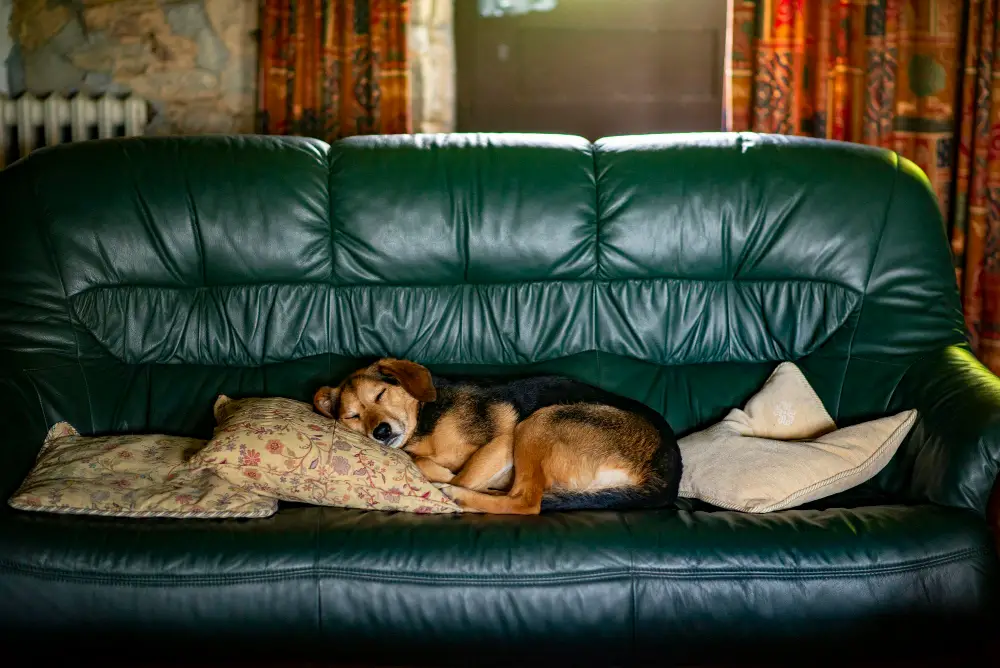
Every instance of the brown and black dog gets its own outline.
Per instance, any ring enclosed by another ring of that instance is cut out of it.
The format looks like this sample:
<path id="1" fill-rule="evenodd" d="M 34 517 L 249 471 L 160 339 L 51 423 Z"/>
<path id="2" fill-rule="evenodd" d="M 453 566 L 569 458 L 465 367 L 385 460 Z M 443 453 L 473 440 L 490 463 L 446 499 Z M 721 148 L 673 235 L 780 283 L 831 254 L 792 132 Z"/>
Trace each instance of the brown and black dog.
<path id="1" fill-rule="evenodd" d="M 618 509 L 666 506 L 676 501 L 681 472 L 680 452 L 673 431 L 661 415 L 643 404 L 567 378 L 550 376 L 511 380 L 449 380 L 434 376 L 426 368 L 413 362 L 386 358 L 353 373 L 337 387 L 323 387 L 314 394 L 316 411 L 391 447 L 404 449 L 431 482 L 448 483 L 444 490 L 466 510 L 505 514 L 536 514 L 544 510 L 593 509 Z"/>

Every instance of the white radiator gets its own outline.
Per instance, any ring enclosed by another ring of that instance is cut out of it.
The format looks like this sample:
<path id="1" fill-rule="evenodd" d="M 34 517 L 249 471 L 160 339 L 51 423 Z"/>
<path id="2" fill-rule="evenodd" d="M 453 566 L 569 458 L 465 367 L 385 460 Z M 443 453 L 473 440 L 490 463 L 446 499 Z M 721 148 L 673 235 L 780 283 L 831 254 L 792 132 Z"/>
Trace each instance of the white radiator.
<path id="1" fill-rule="evenodd" d="M 121 98 L 107 95 L 95 99 L 82 95 L 67 97 L 52 95 L 42 99 L 26 94 L 13 99 L 0 95 L 0 168 L 38 148 L 64 143 L 120 136 L 138 136 L 144 133 L 148 119 L 148 106 L 145 100 L 134 97 Z"/>

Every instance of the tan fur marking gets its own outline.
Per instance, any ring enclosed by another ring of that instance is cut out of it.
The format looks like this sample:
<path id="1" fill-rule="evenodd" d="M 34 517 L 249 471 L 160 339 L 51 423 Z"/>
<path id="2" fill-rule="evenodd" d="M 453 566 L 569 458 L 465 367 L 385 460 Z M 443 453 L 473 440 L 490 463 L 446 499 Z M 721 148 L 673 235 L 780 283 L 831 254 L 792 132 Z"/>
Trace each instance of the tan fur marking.
<path id="1" fill-rule="evenodd" d="M 474 511 L 501 514 L 538 514 L 545 491 L 555 489 L 584 490 L 641 485 L 647 474 L 649 459 L 658 444 L 658 435 L 650 425 L 636 416 L 614 408 L 602 406 L 587 406 L 584 410 L 606 421 L 614 421 L 615 429 L 601 428 L 601 420 L 587 421 L 566 419 L 560 405 L 541 409 L 516 426 L 514 434 L 514 473 L 512 485 L 507 495 L 496 496 L 456 487 L 448 488 L 447 493 L 463 507 Z"/>
<path id="2" fill-rule="evenodd" d="M 453 414 L 448 414 L 441 418 L 430 435 L 425 439 L 430 442 L 431 452 L 430 456 L 438 463 L 456 473 L 477 449 L 474 445 L 469 444 L 462 429 L 460 417 Z"/>
<path id="3" fill-rule="evenodd" d="M 426 457 L 415 457 L 414 462 L 424 475 L 429 482 L 447 483 L 451 483 L 455 477 L 451 471 L 430 459 Z"/>
<path id="4" fill-rule="evenodd" d="M 494 439 L 475 452 L 450 482 L 454 485 L 479 491 L 484 491 L 492 487 L 497 488 L 505 487 L 510 484 L 511 477 L 510 473 L 513 465 L 513 434 L 509 431 Z"/>

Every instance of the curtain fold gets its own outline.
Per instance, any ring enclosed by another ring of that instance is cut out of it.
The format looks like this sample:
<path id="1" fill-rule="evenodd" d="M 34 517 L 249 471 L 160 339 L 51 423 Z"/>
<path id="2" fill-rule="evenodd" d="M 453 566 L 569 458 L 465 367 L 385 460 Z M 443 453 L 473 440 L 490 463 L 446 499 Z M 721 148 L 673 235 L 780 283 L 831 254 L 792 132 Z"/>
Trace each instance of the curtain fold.
<path id="1" fill-rule="evenodd" d="M 454 31 L 454 0 L 410 0 L 409 5 L 410 18 L 408 39 L 411 100 L 411 122 L 414 132 L 429 133 L 446 133 L 455 131 L 456 113 L 456 61 Z"/>
<path id="2" fill-rule="evenodd" d="M 1000 0 L 731 0 L 730 46 L 726 68 L 726 122 L 729 129 L 823 137 L 891 148 L 915 162 L 928 176 L 947 222 L 967 326 L 975 353 L 995 372 L 1000 373 L 1000 106 L 1000 71 L 997 46 Z"/>
<path id="3" fill-rule="evenodd" d="M 258 132 L 265 134 L 298 135 L 315 137 L 329 141 L 351 135 L 407 133 L 411 131 L 407 49 L 408 4 L 406 0 L 263 0 L 260 25 Z"/>

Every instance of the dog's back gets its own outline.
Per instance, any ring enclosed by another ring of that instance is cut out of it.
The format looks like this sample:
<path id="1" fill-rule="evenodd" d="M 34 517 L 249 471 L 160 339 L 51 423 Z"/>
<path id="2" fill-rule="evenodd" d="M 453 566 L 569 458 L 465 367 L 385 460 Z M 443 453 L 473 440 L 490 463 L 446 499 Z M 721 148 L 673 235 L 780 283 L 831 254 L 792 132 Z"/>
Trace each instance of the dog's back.
<path id="1" fill-rule="evenodd" d="M 548 489 L 542 498 L 542 510 L 609 509 L 619 510 L 668 506 L 677 499 L 682 464 L 675 434 L 663 416 L 643 403 L 572 379 L 558 376 L 538 376 L 519 379 L 491 380 L 434 378 L 434 385 L 446 392 L 450 390 L 475 398 L 480 405 L 505 404 L 514 406 L 520 423 L 548 408 L 549 427 L 556 431 L 563 425 L 593 430 L 588 433 L 574 432 L 590 443 L 578 442 L 574 447 L 581 458 L 590 455 L 586 450 L 597 443 L 605 457 L 624 461 L 643 481 L 637 485 L 611 486 L 600 489 Z M 656 432 L 653 447 L 645 447 L 650 441 L 646 429 Z M 620 411 L 619 415 L 606 411 L 607 407 Z"/>

